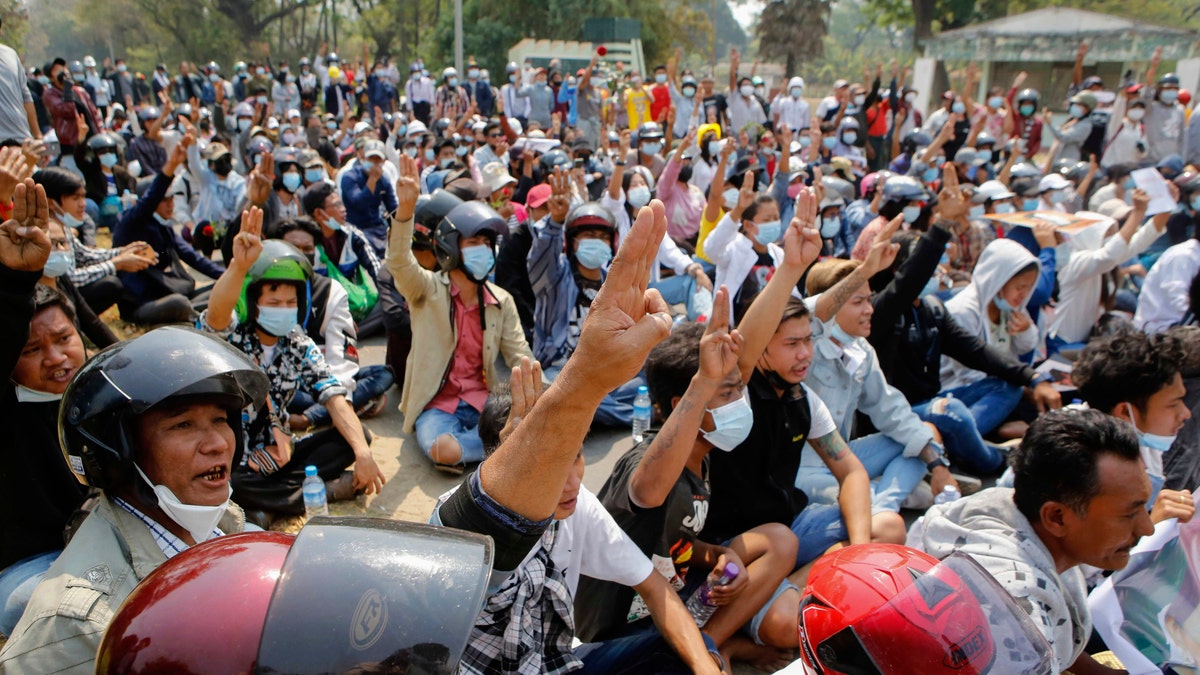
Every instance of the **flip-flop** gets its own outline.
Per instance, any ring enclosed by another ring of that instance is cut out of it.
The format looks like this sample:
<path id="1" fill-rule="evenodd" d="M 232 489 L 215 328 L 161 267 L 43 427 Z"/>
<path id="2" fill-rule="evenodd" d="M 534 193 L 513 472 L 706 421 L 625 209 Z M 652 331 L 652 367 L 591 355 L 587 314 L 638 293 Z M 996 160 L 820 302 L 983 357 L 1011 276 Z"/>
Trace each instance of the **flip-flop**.
<path id="1" fill-rule="evenodd" d="M 452 475 L 459 476 L 463 475 L 465 468 L 465 464 L 460 463 L 456 464 L 444 464 L 434 462 L 434 468 L 438 471 Z"/>

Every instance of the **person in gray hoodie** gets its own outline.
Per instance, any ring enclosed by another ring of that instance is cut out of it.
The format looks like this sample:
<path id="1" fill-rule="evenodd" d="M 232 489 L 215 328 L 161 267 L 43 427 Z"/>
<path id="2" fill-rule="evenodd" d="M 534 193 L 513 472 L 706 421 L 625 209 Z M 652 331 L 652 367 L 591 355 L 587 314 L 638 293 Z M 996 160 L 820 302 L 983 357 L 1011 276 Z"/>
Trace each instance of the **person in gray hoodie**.
<path id="1" fill-rule="evenodd" d="M 923 519 L 914 524 L 906 543 L 941 560 L 955 552 L 965 553 L 983 566 L 1015 599 L 1052 646 L 1054 672 L 1121 673 L 1098 664 L 1083 651 L 1093 631 L 1082 564 L 1118 571 L 1128 564 L 1132 546 L 1155 530 L 1146 507 L 1152 488 L 1141 459 L 1133 426 L 1095 410 L 1061 410 L 1048 413 L 1034 422 L 1010 460 L 1015 474 L 1014 488 L 991 488 L 965 498 L 932 507 Z"/>
<path id="2" fill-rule="evenodd" d="M 1041 270 L 1041 262 L 1023 246 L 1010 239 L 997 239 L 986 246 L 977 263 L 970 285 L 944 304 L 957 323 L 972 334 L 984 339 L 987 344 L 1019 359 L 1039 346 L 1040 334 L 1037 324 L 1031 319 L 1026 305 L 1038 281 Z M 1022 388 L 968 367 L 947 356 L 943 356 L 941 370 L 942 396 L 953 395 L 968 406 L 975 417 L 979 433 L 986 434 L 1000 425 L 1015 408 L 1022 394 Z"/>

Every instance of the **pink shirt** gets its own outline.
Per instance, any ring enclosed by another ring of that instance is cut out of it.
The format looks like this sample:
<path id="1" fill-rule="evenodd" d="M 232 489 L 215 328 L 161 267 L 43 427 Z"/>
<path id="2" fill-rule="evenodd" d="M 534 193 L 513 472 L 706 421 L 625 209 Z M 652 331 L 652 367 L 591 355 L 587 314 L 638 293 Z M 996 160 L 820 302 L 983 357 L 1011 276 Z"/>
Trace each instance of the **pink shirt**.
<path id="1" fill-rule="evenodd" d="M 666 165 L 659 179 L 657 194 L 658 198 L 663 201 L 668 223 L 668 235 L 677 240 L 690 239 L 696 235 L 700 227 L 701 217 L 706 205 L 705 194 L 692 184 L 685 184 L 681 187 L 678 181 L 681 164 L 674 156 Z"/>
<path id="2" fill-rule="evenodd" d="M 454 320 L 458 335 L 458 340 L 451 366 L 440 390 L 425 408 L 433 408 L 452 414 L 456 411 L 460 400 L 465 402 L 477 411 L 482 411 L 488 395 L 482 359 L 483 349 L 483 331 L 480 319 L 481 304 L 469 307 L 461 300 L 458 288 L 452 285 L 451 290 L 454 307 Z M 484 303 L 488 305 L 500 304 L 485 287 L 484 294 Z"/>

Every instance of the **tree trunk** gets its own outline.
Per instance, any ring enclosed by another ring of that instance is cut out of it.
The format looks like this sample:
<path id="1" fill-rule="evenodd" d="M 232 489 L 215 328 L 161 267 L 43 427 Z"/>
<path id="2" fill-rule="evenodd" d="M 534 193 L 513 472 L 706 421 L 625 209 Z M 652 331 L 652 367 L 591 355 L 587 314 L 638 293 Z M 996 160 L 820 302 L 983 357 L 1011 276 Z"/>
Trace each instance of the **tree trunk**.
<path id="1" fill-rule="evenodd" d="M 920 54 L 923 50 L 923 43 L 932 36 L 932 26 L 935 10 L 936 0 L 912 0 L 912 5 L 914 17 L 913 50 Z"/>

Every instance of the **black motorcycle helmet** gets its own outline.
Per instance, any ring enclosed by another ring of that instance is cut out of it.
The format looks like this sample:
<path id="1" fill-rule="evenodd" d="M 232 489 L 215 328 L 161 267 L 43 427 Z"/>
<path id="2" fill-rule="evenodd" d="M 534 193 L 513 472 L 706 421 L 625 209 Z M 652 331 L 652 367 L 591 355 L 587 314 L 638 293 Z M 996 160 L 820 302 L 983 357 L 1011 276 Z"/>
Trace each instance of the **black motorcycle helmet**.
<path id="1" fill-rule="evenodd" d="M 105 490 L 129 483 L 147 492 L 147 503 L 157 503 L 147 484 L 135 478 L 136 417 L 164 402 L 185 397 L 218 397 L 229 410 L 229 422 L 235 433 L 234 467 L 239 463 L 245 432 L 242 423 L 242 408 L 263 406 L 270 384 L 265 374 L 240 351 L 218 337 L 183 327 L 161 327 L 134 339 L 114 345 L 96 354 L 75 374 L 62 398 L 58 422 L 60 446 L 69 467 L 82 483 Z"/>
<path id="2" fill-rule="evenodd" d="M 447 190 L 439 189 L 430 194 L 419 197 L 414 210 L 413 249 L 431 251 L 435 250 L 434 233 L 443 219 L 454 209 L 464 203 L 462 199 Z"/>
<path id="3" fill-rule="evenodd" d="M 920 130 L 913 130 L 906 134 L 901 141 L 901 152 L 907 154 L 911 157 L 917 148 L 930 146 L 933 141 L 930 135 Z"/>
<path id="4" fill-rule="evenodd" d="M 555 148 L 545 153 L 540 160 L 543 176 L 548 176 L 553 174 L 555 167 L 560 168 L 565 172 L 572 168 L 573 162 L 564 150 Z"/>
<path id="5" fill-rule="evenodd" d="M 87 142 L 87 147 L 97 154 L 103 151 L 108 150 L 115 150 L 119 151 L 123 143 L 117 135 L 110 132 L 102 132 L 92 136 Z"/>
<path id="6" fill-rule="evenodd" d="M 584 230 L 596 230 L 606 232 L 609 236 L 610 247 L 615 255 L 617 243 L 615 219 L 611 213 L 597 202 L 588 202 L 578 206 L 570 212 L 565 224 L 565 241 L 567 254 L 573 258 L 574 254 L 574 248 L 573 243 L 576 236 Z"/>
<path id="7" fill-rule="evenodd" d="M 1035 107 L 1040 105 L 1040 96 L 1037 90 L 1030 88 L 1023 89 L 1016 95 L 1015 100 L 1018 106 L 1022 103 L 1033 103 Z"/>
<path id="8" fill-rule="evenodd" d="M 459 246 L 460 239 L 486 234 L 494 248 L 499 236 L 507 234 L 508 230 L 505 219 L 489 205 L 476 201 L 469 201 L 454 207 L 439 223 L 434 233 L 434 249 L 437 260 L 442 270 L 449 271 L 460 268 L 462 264 L 462 258 Z"/>
<path id="9" fill-rule="evenodd" d="M 453 126 L 453 122 L 448 118 L 444 118 L 437 119 L 434 125 L 435 132 L 438 137 L 443 137 L 447 136 L 447 132 Z"/>

